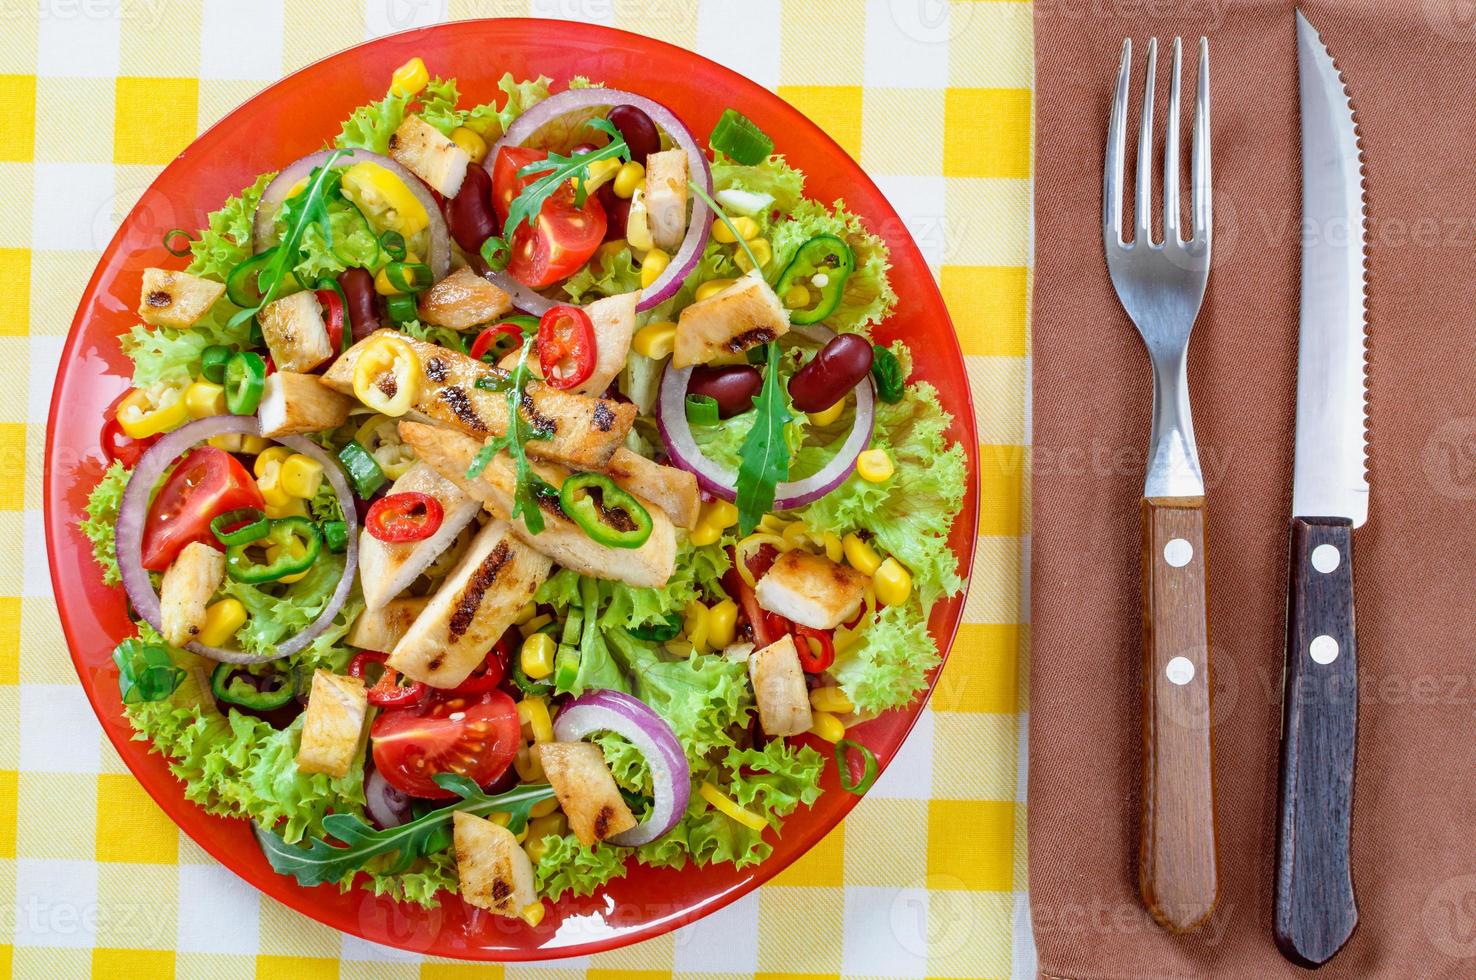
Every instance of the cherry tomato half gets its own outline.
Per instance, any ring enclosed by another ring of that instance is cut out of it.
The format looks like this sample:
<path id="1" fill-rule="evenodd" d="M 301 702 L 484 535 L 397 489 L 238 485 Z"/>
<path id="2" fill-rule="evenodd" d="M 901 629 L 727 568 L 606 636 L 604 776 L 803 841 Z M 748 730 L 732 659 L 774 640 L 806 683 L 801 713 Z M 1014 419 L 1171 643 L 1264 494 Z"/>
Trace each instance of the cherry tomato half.
<path id="1" fill-rule="evenodd" d="M 431 777 L 439 773 L 455 773 L 484 786 L 501 776 L 513 761 L 521 741 L 520 726 L 514 701 L 502 691 L 492 691 L 473 697 L 438 692 L 416 707 L 383 711 L 371 727 L 374 766 L 395 789 L 413 796 L 431 799 L 453 798 L 454 794 L 438 786 Z"/>
<path id="2" fill-rule="evenodd" d="M 412 542 L 426 539 L 438 530 L 444 520 L 444 511 L 438 499 L 424 493 L 410 491 L 386 495 L 372 504 L 365 519 L 366 528 L 374 538 L 389 543 Z"/>
<path id="3" fill-rule="evenodd" d="M 220 548 L 209 524 L 218 515 L 242 508 L 264 509 L 264 501 L 254 480 L 235 457 L 216 447 L 203 446 L 186 455 L 174 469 L 155 498 L 148 512 L 142 540 L 142 566 L 151 571 L 165 571 L 187 544 L 198 541 Z"/>
<path id="4" fill-rule="evenodd" d="M 596 339 L 592 323 L 588 315 L 580 308 L 568 305 L 560 305 L 547 310 L 540 319 L 538 333 L 538 352 L 545 383 L 555 388 L 570 389 L 583 384 L 592 374 L 597 360 Z"/>
<path id="5" fill-rule="evenodd" d="M 520 191 L 538 179 L 538 174 L 519 178 L 517 171 L 529 164 L 546 158 L 548 152 L 524 147 L 505 147 L 499 151 L 494 163 L 492 179 L 492 201 L 500 222 L 506 222 L 512 202 Z"/>
<path id="6" fill-rule="evenodd" d="M 542 288 L 568 277 L 586 263 L 604 239 L 607 223 L 606 214 L 596 195 L 590 195 L 581 206 L 576 206 L 573 188 L 566 183 L 547 199 L 533 222 L 519 224 L 510 243 L 511 255 L 507 272 L 521 283 L 534 288 Z M 492 199 L 499 218 L 505 224 L 512 203 L 523 189 L 540 178 L 540 173 L 519 177 L 517 170 L 547 157 L 546 151 L 517 147 L 504 147 L 494 161 Z"/>

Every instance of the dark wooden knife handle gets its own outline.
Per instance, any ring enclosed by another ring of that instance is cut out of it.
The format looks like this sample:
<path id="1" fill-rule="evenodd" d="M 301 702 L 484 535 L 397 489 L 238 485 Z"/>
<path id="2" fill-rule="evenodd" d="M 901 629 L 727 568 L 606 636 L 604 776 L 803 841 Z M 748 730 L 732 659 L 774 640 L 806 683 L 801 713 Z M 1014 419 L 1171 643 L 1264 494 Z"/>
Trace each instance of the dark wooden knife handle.
<path id="1" fill-rule="evenodd" d="M 1218 898 L 1211 714 L 1212 681 L 1209 651 L 1204 498 L 1143 499 L 1143 620 L 1144 642 L 1143 687 L 1143 783 L 1138 885 L 1146 907 L 1159 924 L 1173 932 L 1192 932 L 1209 917 Z"/>
<path id="2" fill-rule="evenodd" d="M 1326 963 L 1348 940 L 1358 921 L 1350 867 L 1350 835 L 1358 705 L 1351 524 L 1347 519 L 1309 517 L 1292 519 L 1290 538 L 1290 570 L 1274 912 L 1274 937 L 1285 958 L 1310 969 Z"/>

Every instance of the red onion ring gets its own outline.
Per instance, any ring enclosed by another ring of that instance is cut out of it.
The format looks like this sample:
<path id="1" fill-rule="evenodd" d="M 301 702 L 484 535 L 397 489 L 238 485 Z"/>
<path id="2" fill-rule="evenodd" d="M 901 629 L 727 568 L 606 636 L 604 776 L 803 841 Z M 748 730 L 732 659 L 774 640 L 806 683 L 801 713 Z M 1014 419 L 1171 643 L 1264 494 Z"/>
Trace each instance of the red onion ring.
<path id="1" fill-rule="evenodd" d="M 265 249 L 274 231 L 274 222 L 277 211 L 293 187 L 337 152 L 334 167 L 362 162 L 372 162 L 388 170 L 401 180 L 424 208 L 430 220 L 428 262 L 436 281 L 449 274 L 452 254 L 450 234 L 439 205 L 423 182 L 410 171 L 391 158 L 361 149 L 339 151 L 325 150 L 304 156 L 285 167 L 264 189 L 253 218 L 253 252 L 258 253 Z"/>
<path id="2" fill-rule="evenodd" d="M 412 801 L 409 796 L 391 785 L 377 769 L 371 768 L 364 783 L 365 810 L 375 824 L 382 829 L 398 826 L 411 818 L 412 812 Z"/>
<path id="3" fill-rule="evenodd" d="M 484 158 L 483 165 L 490 175 L 494 170 L 497 154 L 504 146 L 521 146 L 545 125 L 560 116 L 581 109 L 630 105 L 646 113 L 688 156 L 689 174 L 708 194 L 712 195 L 712 178 L 708 161 L 700 146 L 681 121 L 666 107 L 646 97 L 624 91 L 602 88 L 569 89 L 541 101 L 519 116 Z M 700 261 L 714 218 L 712 211 L 701 199 L 694 197 L 685 237 L 663 273 L 650 287 L 643 289 L 637 312 L 648 310 L 675 295 L 683 282 Z M 511 296 L 518 308 L 538 316 L 561 301 L 548 298 L 519 282 L 505 272 L 493 273 L 490 279 Z"/>
<path id="4" fill-rule="evenodd" d="M 658 428 L 672 463 L 693 473 L 705 491 L 730 501 L 736 500 L 737 473 L 708 458 L 697 444 L 687 420 L 685 400 L 693 367 L 675 369 L 669 362 L 663 375 L 655 414 Z M 803 479 L 777 484 L 773 509 L 786 510 L 802 506 L 820 498 L 842 484 L 854 469 L 857 457 L 870 444 L 875 414 L 873 383 L 869 376 L 855 387 L 856 409 L 851 431 L 833 459 L 817 472 Z M 823 346 L 836 335 L 821 325 L 794 326 L 795 331 Z"/>
<path id="5" fill-rule="evenodd" d="M 647 820 L 636 827 L 608 839 L 613 844 L 634 847 L 657 839 L 670 831 L 680 820 L 689 803 L 691 775 L 687 758 L 669 725 L 649 706 L 629 694 L 612 690 L 590 691 L 567 704 L 558 714 L 553 727 L 555 738 L 561 741 L 577 741 L 592 733 L 607 731 L 618 734 L 630 741 L 644 757 L 651 775 L 654 794 L 653 810 Z"/>
<path id="6" fill-rule="evenodd" d="M 125 592 L 140 617 L 162 632 L 161 602 L 141 561 L 142 537 L 153 490 L 171 463 L 195 444 L 222 434 L 260 435 L 259 421 L 253 416 L 211 416 L 190 423 L 163 436 L 146 451 L 135 466 L 121 500 L 115 532 L 116 555 Z M 185 649 L 218 662 L 241 664 L 261 663 L 280 659 L 302 650 L 328 628 L 345 603 L 354 583 L 358 561 L 358 527 L 353 495 L 338 464 L 320 447 L 301 436 L 287 436 L 274 440 L 320 462 L 342 508 L 348 530 L 344 573 L 320 616 L 270 654 L 254 655 L 192 642 Z"/>

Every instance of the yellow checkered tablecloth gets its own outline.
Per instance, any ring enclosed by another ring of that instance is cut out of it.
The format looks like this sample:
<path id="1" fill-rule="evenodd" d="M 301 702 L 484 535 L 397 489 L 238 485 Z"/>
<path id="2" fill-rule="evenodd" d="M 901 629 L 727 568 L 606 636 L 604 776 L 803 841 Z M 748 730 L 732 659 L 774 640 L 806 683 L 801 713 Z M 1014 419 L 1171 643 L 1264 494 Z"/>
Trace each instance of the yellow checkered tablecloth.
<path id="1" fill-rule="evenodd" d="M 1026 457 L 1029 435 L 1027 310 L 1031 255 L 1032 20 L 1029 2 L 939 0 L 366 0 L 332 5 L 295 0 L 0 0 L 0 358 L 28 380 L 0 386 L 0 967 L 23 977 L 643 977 L 794 976 L 1002 977 L 1035 975 L 1024 890 Z M 55 614 L 41 528 L 43 439 L 53 377 L 78 296 L 118 222 L 160 168 L 197 134 L 263 86 L 315 58 L 378 35 L 453 18 L 531 15 L 603 22 L 689 47 L 775 89 L 839 140 L 888 194 L 938 276 L 965 350 L 982 446 L 981 531 L 963 628 L 931 702 L 895 764 L 844 824 L 771 884 L 705 920 L 652 942 L 576 960 L 506 968 L 427 961 L 336 933 L 258 894 L 181 835 L 132 779 L 102 734 L 75 680 Z"/>

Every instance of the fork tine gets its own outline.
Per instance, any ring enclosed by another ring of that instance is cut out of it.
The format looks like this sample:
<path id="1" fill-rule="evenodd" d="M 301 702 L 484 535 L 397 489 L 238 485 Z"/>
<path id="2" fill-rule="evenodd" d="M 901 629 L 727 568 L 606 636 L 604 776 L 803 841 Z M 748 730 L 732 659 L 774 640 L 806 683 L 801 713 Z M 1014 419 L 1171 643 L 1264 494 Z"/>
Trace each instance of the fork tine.
<path id="1" fill-rule="evenodd" d="M 1142 110 L 1137 158 L 1135 204 L 1136 221 L 1135 244 L 1152 244 L 1151 224 L 1154 98 L 1156 71 L 1156 38 L 1151 38 L 1148 45 L 1147 74 Z"/>
<path id="2" fill-rule="evenodd" d="M 1208 242 L 1211 234 L 1212 218 L 1212 198 L 1210 152 L 1210 102 L 1208 49 L 1207 38 L 1201 37 L 1199 47 L 1199 62 L 1196 105 L 1192 147 L 1192 227 L 1193 241 Z"/>
<path id="3" fill-rule="evenodd" d="M 1163 184 L 1164 192 L 1163 213 L 1164 240 L 1167 245 L 1179 243 L 1180 211 L 1179 184 L 1181 160 L 1179 133 L 1180 101 L 1181 39 L 1176 37 L 1173 44 L 1172 59 L 1163 169 Z"/>
<path id="4" fill-rule="evenodd" d="M 1130 79 L 1131 53 L 1131 39 L 1124 39 L 1119 72 L 1109 120 L 1104 168 L 1103 217 L 1104 243 L 1123 245 L 1121 224 L 1125 157 L 1125 120 Z"/>

